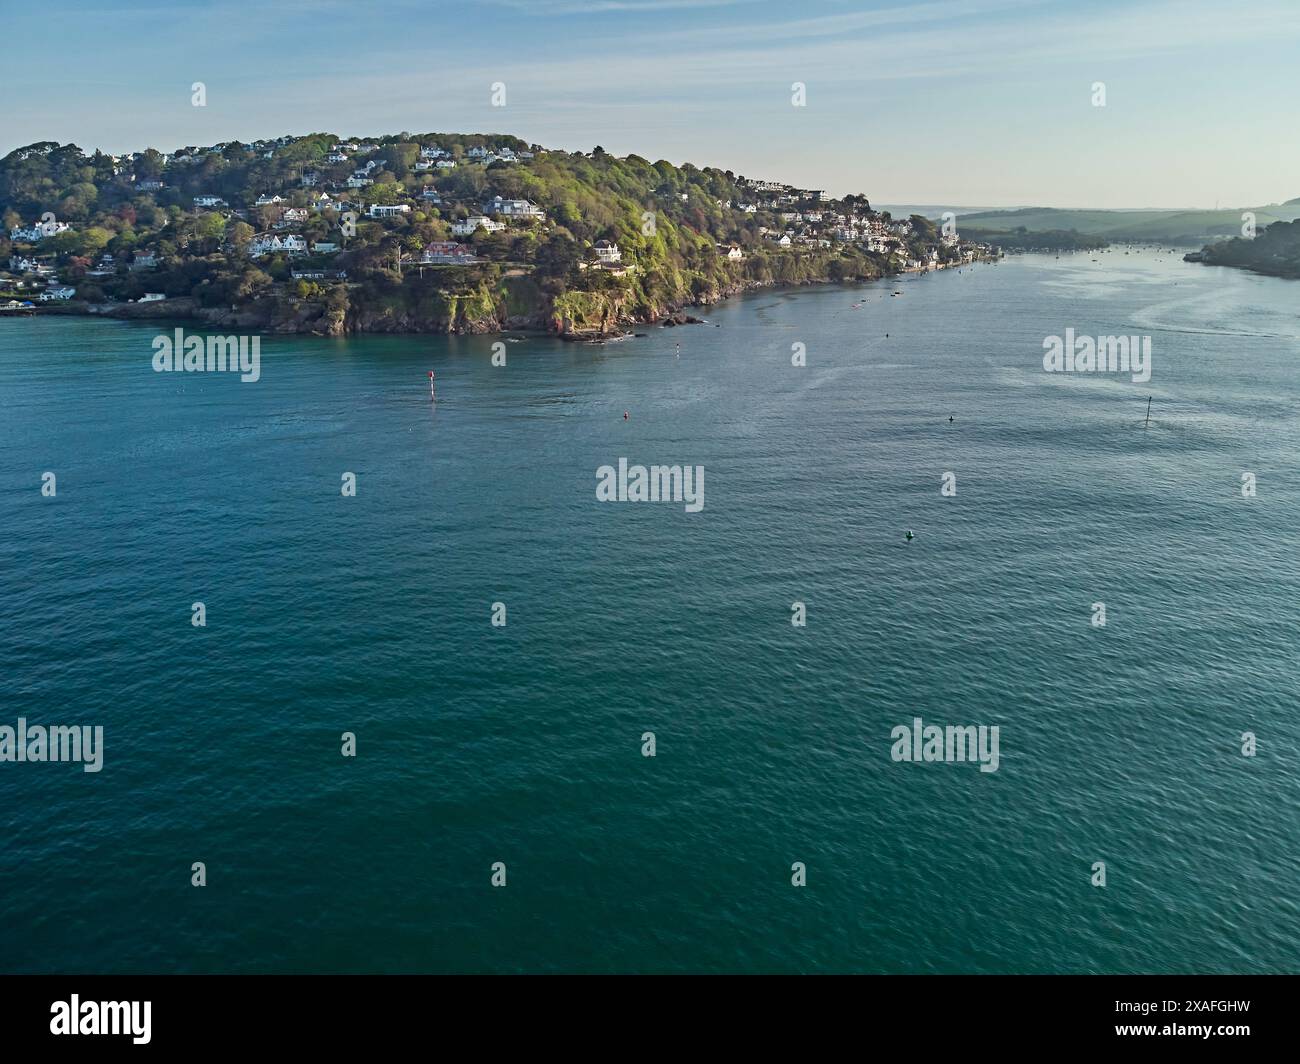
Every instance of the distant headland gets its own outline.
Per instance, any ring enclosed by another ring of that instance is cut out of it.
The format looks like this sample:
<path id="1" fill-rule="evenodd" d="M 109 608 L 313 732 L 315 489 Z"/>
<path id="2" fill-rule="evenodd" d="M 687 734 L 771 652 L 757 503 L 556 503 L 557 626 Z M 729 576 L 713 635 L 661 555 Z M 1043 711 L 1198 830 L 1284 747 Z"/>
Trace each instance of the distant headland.
<path id="1" fill-rule="evenodd" d="M 1186 255 L 1185 260 L 1245 269 L 1262 274 L 1300 280 L 1300 221 L 1283 222 L 1279 221 L 1250 234 L 1208 245 L 1199 252 Z"/>

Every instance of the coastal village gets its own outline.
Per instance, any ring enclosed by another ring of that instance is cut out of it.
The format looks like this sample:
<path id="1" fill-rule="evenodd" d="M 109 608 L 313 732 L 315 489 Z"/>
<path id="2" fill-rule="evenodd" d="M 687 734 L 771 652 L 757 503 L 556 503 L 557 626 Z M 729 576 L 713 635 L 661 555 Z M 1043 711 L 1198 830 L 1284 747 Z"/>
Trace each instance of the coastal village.
<path id="1" fill-rule="evenodd" d="M 83 312 L 115 313 L 190 296 L 208 280 L 189 265 L 216 256 L 257 269 L 248 287 L 281 285 L 288 299 L 323 300 L 334 289 L 356 289 L 363 277 L 381 270 L 398 278 L 494 266 L 499 274 L 525 276 L 544 260 L 548 270 L 569 274 L 571 287 L 612 292 L 657 267 L 646 242 L 629 237 L 629 223 L 588 219 L 571 195 L 551 194 L 551 202 L 493 191 L 498 186 L 527 188 L 529 171 L 547 171 L 547 161 L 601 161 L 602 148 L 588 154 L 557 152 L 509 138 L 401 135 L 382 142 L 296 137 L 86 158 L 87 189 L 54 197 L 37 216 L 21 216 L 6 195 L 0 246 L 0 310 L 19 313 L 57 305 Z M 773 283 L 781 283 L 781 257 L 855 253 L 881 274 L 941 269 L 991 255 L 994 249 L 941 232 L 924 218 L 893 219 L 857 195 L 837 199 L 820 190 L 683 168 L 689 180 L 650 188 L 648 200 L 634 205 L 631 223 L 652 239 L 656 222 L 676 221 L 673 232 L 689 234 L 692 265 L 744 285 L 759 255 Z M 236 168 L 251 183 L 264 173 L 261 185 L 233 191 L 216 178 Z M 19 167 L 57 146 L 37 145 L 14 153 L 4 162 Z M 573 261 L 556 263 L 545 242 L 555 233 L 565 234 L 564 249 Z M 698 236 L 712 235 L 705 250 L 717 261 L 699 262 Z M 721 186 L 730 195 L 709 197 L 710 185 Z"/>

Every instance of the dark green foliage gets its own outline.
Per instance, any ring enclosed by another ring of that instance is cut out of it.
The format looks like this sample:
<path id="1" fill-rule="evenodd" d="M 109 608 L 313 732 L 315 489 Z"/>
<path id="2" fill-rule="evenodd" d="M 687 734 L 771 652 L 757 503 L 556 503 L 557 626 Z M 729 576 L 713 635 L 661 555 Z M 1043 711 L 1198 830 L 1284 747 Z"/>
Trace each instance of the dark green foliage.
<path id="1" fill-rule="evenodd" d="M 1202 261 L 1208 264 L 1241 267 L 1261 273 L 1290 278 L 1300 278 L 1300 221 L 1274 223 L 1262 231 L 1252 240 L 1237 238 L 1207 246 L 1201 253 Z"/>

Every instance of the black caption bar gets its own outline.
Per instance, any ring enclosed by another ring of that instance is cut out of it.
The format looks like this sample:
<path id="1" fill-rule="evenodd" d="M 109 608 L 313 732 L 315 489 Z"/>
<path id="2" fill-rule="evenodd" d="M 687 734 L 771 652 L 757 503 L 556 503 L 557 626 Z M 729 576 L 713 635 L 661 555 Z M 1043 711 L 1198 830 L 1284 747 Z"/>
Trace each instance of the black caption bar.
<path id="1" fill-rule="evenodd" d="M 636 1044 L 675 1053 L 686 1030 L 699 1030 L 704 1041 L 815 1046 L 831 1035 L 850 1037 L 861 1047 L 899 1038 L 919 1049 L 945 1046 L 1043 1049 L 1167 1045 L 1183 1050 L 1199 1044 L 1219 1053 L 1279 1047 L 1287 1033 L 1300 981 L 1294 976 L 643 976 L 10 976 L 0 977 L 0 1025 L 7 1049 L 161 1052 L 286 1048 L 330 1051 L 400 1049 L 413 1038 L 481 1042 L 486 1051 L 512 1043 L 582 1047 Z"/>

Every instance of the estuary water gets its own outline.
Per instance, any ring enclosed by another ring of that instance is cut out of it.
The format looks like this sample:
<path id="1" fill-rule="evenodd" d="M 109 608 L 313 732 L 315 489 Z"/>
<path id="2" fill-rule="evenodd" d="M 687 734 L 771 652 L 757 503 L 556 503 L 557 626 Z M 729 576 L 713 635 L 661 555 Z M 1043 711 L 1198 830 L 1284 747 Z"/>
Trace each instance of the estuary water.
<path id="1" fill-rule="evenodd" d="M 260 377 L 152 371 L 154 324 L 37 317 L 0 323 L 0 724 L 103 726 L 103 766 L 0 761 L 0 970 L 24 972 L 1243 972 L 1300 970 L 1300 284 L 1123 251 L 1030 257 L 866 285 L 760 292 L 707 310 L 708 322 L 599 347 L 535 337 L 263 337 Z M 1066 331 L 1151 336 L 1151 375 L 1045 372 L 1042 342 Z M 597 469 L 619 461 L 704 466 L 704 504 L 597 501 Z M 891 733 L 915 722 L 999 727 L 999 764 L 895 762 Z"/>

